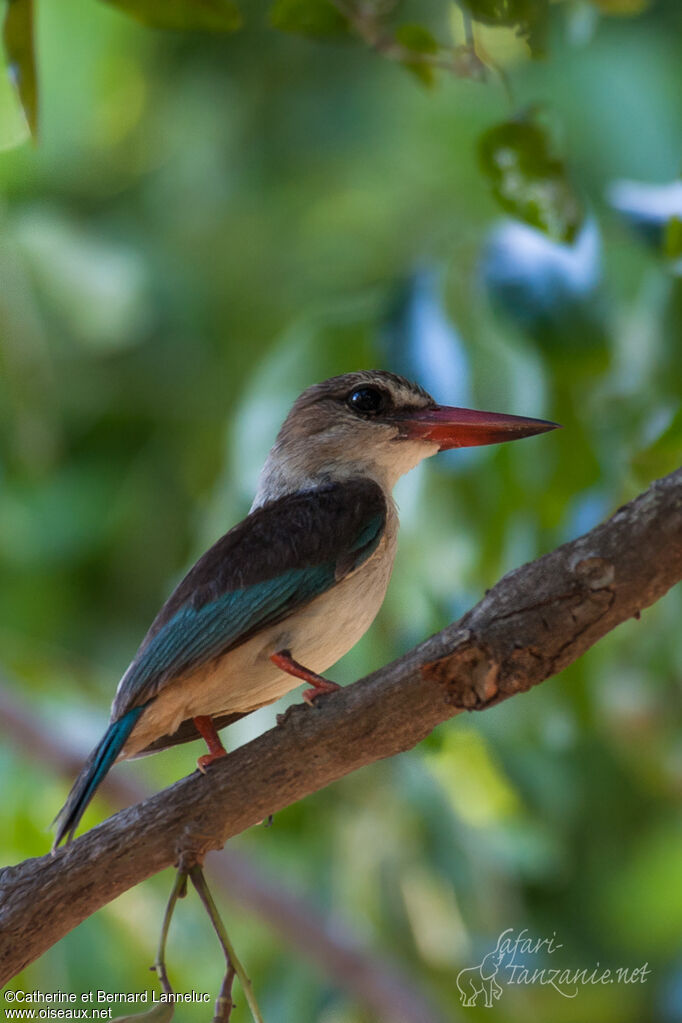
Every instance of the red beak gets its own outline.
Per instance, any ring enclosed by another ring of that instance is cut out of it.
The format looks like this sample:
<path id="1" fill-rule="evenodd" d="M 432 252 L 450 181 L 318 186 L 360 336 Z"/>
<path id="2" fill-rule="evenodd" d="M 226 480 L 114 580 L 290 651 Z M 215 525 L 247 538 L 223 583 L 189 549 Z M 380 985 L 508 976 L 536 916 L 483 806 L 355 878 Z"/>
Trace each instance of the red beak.
<path id="1" fill-rule="evenodd" d="M 418 409 L 400 416 L 400 430 L 402 436 L 437 443 L 441 451 L 453 448 L 484 445 L 524 438 L 559 428 L 560 424 L 545 420 L 445 406 L 435 406 L 430 408 Z"/>

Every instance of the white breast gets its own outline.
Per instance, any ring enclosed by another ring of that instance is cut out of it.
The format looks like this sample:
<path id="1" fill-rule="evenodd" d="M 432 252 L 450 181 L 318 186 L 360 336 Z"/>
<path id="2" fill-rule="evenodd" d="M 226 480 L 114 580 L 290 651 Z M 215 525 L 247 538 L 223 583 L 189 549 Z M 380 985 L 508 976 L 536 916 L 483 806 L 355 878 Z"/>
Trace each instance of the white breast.
<path id="1" fill-rule="evenodd" d="M 219 659 L 203 666 L 164 687 L 142 715 L 124 749 L 122 758 L 133 756 L 158 737 L 173 733 L 184 720 L 192 717 L 236 712 L 245 713 L 272 702 L 302 683 L 278 668 L 269 659 L 271 654 L 284 649 L 289 650 L 293 658 L 314 672 L 322 673 L 353 647 L 370 626 L 383 602 L 394 561 L 397 533 L 397 521 L 392 509 L 386 531 L 376 551 L 358 570 L 282 622 L 265 630 Z"/>

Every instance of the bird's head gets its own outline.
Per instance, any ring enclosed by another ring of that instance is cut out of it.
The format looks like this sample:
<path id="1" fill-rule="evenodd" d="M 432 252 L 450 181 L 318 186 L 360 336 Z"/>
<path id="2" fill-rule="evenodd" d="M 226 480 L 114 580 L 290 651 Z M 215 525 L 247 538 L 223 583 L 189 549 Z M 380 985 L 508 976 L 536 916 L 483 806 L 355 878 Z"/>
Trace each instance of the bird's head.
<path id="1" fill-rule="evenodd" d="M 349 373 L 328 379 L 305 390 L 295 402 L 280 431 L 263 470 L 256 505 L 283 493 L 327 481 L 362 475 L 372 477 L 389 492 L 398 479 L 426 457 L 446 449 L 496 443 L 530 436 L 553 429 L 557 424 L 542 420 L 438 405 L 424 389 L 402 377 L 386 371 L 375 370 Z"/>

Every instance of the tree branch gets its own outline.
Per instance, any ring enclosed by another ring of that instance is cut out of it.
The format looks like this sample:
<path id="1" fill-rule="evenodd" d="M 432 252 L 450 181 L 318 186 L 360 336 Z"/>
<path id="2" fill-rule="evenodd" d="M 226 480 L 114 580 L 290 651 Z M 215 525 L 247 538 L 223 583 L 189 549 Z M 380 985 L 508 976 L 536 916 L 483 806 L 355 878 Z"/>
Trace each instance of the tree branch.
<path id="1" fill-rule="evenodd" d="M 302 705 L 290 708 L 276 727 L 213 765 L 206 777 L 197 772 L 142 803 L 112 817 L 57 853 L 4 869 L 0 875 L 1 935 L 0 942 L 0 982 L 7 980 L 93 912 L 144 879 L 175 863 L 181 853 L 199 857 L 276 811 L 363 766 L 413 747 L 439 723 L 466 709 L 483 709 L 542 682 L 581 656 L 598 639 L 663 596 L 682 576 L 682 469 L 661 480 L 586 535 L 505 576 L 466 616 L 391 664 L 345 690 L 320 699 L 314 710 Z"/>
<path id="2" fill-rule="evenodd" d="M 403 965 L 381 957 L 353 932 L 345 921 L 336 916 L 323 915 L 318 908 L 294 891 L 297 886 L 281 876 L 275 880 L 252 858 L 232 847 L 208 855 L 207 867 L 225 895 L 244 910 L 257 916 L 306 962 L 324 971 L 331 982 L 367 1008 L 374 1020 L 395 1023 L 441 1023 L 443 1017 L 426 999 Z M 0 726 L 9 740 L 32 762 L 41 762 L 71 781 L 82 765 L 83 756 L 74 754 L 61 737 L 40 724 L 5 686 L 0 686 Z M 127 771 L 112 771 L 107 775 L 100 790 L 115 808 L 146 800 L 150 795 Z"/>

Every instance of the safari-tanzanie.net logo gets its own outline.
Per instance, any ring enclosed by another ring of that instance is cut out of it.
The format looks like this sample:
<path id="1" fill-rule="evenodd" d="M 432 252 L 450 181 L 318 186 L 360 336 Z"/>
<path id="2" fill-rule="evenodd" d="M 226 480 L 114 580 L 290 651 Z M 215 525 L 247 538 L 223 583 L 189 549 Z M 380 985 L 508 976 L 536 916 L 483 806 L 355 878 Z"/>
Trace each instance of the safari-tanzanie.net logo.
<path id="1" fill-rule="evenodd" d="M 533 985 L 550 986 L 560 995 L 566 998 L 575 998 L 583 986 L 597 985 L 645 983 L 650 975 L 648 963 L 635 967 L 602 967 L 598 961 L 594 966 L 576 968 L 565 965 L 556 953 L 565 946 L 556 942 L 556 931 L 548 938 L 532 937 L 525 928 L 517 932 L 512 928 L 507 928 L 499 936 L 493 950 L 487 953 L 477 965 L 460 970 L 456 979 L 462 1005 L 468 1007 L 483 1005 L 490 1008 L 503 995 L 505 987 Z"/>

